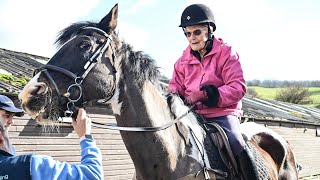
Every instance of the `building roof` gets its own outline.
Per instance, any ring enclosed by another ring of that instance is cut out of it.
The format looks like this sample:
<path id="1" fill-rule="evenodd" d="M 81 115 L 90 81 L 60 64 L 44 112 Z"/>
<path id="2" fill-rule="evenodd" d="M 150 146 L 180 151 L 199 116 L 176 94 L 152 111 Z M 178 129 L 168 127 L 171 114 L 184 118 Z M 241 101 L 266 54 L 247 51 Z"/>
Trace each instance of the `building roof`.
<path id="1" fill-rule="evenodd" d="M 13 51 L 0 48 L 0 92 L 3 93 L 13 93 L 15 94 L 21 90 L 25 84 L 27 82 L 31 79 L 32 75 L 34 69 L 39 67 L 44 64 L 42 63 L 48 60 L 48 58 L 30 54 Z"/>
<path id="2" fill-rule="evenodd" d="M 242 99 L 243 105 L 244 118 L 250 119 L 251 118 L 257 120 L 264 120 L 277 121 L 288 122 L 317 124 L 320 125 L 320 109 L 308 107 L 302 105 L 289 103 L 278 101 L 272 100 L 268 100 L 247 96 Z"/>
<path id="3" fill-rule="evenodd" d="M 307 107 L 306 106 L 283 102 L 271 100 L 266 100 L 249 96 L 245 96 L 243 100 L 243 113 L 244 111 L 243 119 L 252 120 L 265 120 L 272 121 L 291 122 L 309 124 L 315 124 L 320 125 L 320 109 Z M 0 48 L 0 75 L 7 74 L 11 74 L 15 82 L 22 78 L 28 81 L 31 79 L 33 70 L 39 67 L 48 60 L 48 58 L 40 56 L 24 53 L 3 49 Z M 22 90 L 22 89 L 25 84 L 21 83 L 21 84 L 3 80 L 0 76 L 0 93 L 5 94 L 12 93 L 16 93 Z"/>

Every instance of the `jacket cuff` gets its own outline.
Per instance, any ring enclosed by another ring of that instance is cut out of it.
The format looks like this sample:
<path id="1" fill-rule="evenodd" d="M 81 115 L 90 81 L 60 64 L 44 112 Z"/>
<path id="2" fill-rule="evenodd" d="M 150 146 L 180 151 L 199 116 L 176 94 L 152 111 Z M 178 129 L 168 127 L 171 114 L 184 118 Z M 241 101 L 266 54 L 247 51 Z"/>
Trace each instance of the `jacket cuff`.
<path id="1" fill-rule="evenodd" d="M 218 88 L 212 85 L 205 85 L 201 87 L 200 90 L 205 90 L 207 94 L 208 98 L 208 100 L 204 101 L 203 100 L 203 104 L 209 107 L 217 107 L 218 102 L 219 100 L 220 94 Z"/>
<path id="2" fill-rule="evenodd" d="M 80 141 L 80 145 L 81 149 L 86 148 L 86 147 L 95 145 L 95 141 L 90 139 L 85 138 Z"/>

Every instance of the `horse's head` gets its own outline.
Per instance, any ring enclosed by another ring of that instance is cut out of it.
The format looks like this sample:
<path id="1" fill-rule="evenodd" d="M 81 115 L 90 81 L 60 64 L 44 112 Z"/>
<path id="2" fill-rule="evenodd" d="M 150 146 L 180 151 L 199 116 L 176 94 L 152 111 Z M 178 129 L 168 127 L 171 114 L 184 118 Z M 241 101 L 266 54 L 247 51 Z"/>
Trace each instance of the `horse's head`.
<path id="1" fill-rule="evenodd" d="M 75 112 L 76 107 L 80 107 L 86 102 L 95 99 L 109 99 L 114 95 L 115 87 L 115 55 L 120 43 L 116 33 L 114 31 L 117 25 L 118 7 L 116 4 L 111 10 L 99 23 L 87 22 L 75 23 L 62 30 L 56 42 L 61 47 L 53 57 L 49 60 L 47 64 L 35 71 L 33 79 L 26 85 L 19 95 L 19 99 L 21 100 L 23 109 L 33 118 L 42 121 L 48 119 L 55 120 L 59 117 L 70 116 Z"/>

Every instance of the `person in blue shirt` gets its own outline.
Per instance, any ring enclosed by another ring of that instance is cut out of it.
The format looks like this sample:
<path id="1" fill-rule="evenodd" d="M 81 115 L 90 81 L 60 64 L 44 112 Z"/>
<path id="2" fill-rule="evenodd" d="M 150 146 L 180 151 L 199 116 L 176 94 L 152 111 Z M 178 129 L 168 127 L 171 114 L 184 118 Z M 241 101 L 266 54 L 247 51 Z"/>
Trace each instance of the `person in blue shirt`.
<path id="1" fill-rule="evenodd" d="M 66 162 L 60 162 L 53 159 L 52 157 L 43 155 L 29 154 L 14 156 L 10 154 L 9 139 L 7 130 L 2 121 L 0 121 L 0 178 L 12 180 L 35 180 L 41 179 L 56 180 L 60 179 L 77 180 L 96 180 L 103 179 L 103 174 L 102 157 L 100 149 L 97 146 L 91 135 L 91 119 L 87 115 L 85 109 L 79 109 L 77 117 L 73 122 L 73 128 L 80 139 L 81 155 L 81 160 L 80 164 L 70 164 Z"/>
<path id="2" fill-rule="evenodd" d="M 0 118 L 1 118 L 4 125 L 8 132 L 13 122 L 14 124 L 14 120 L 13 118 L 14 116 L 21 117 L 24 115 L 24 111 L 22 109 L 16 108 L 16 107 L 11 99 L 4 95 L 0 95 Z M 11 143 L 10 146 L 10 152 L 12 155 L 16 155 L 16 152 L 14 147 Z"/>

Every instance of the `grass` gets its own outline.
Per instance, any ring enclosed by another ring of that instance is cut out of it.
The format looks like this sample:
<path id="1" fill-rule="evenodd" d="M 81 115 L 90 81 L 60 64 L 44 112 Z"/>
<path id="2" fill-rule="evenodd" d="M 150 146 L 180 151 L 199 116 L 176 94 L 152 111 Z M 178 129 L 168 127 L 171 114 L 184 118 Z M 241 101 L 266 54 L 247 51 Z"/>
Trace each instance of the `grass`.
<path id="1" fill-rule="evenodd" d="M 311 94 L 310 98 L 313 100 L 313 104 L 317 104 L 320 105 L 320 88 L 318 87 L 314 88 L 309 88 L 309 91 Z"/>
<path id="2" fill-rule="evenodd" d="M 252 89 L 256 91 L 258 95 L 258 97 L 263 99 L 274 100 L 277 94 L 280 90 L 285 89 L 283 88 L 267 88 L 255 86 L 249 86 L 248 89 Z M 309 107 L 315 107 L 320 106 L 320 87 L 309 87 L 311 88 L 307 88 L 310 93 L 310 101 L 311 99 L 313 103 L 311 104 L 303 104 Z"/>
<path id="3" fill-rule="evenodd" d="M 252 89 L 256 91 L 258 95 L 259 98 L 267 99 L 272 100 L 274 100 L 276 96 L 276 94 L 283 88 L 267 88 L 255 86 L 249 86 L 248 89 Z"/>
<path id="4" fill-rule="evenodd" d="M 303 180 L 319 180 L 320 179 L 320 175 L 315 175 L 313 176 L 312 176 L 301 178 Z"/>

